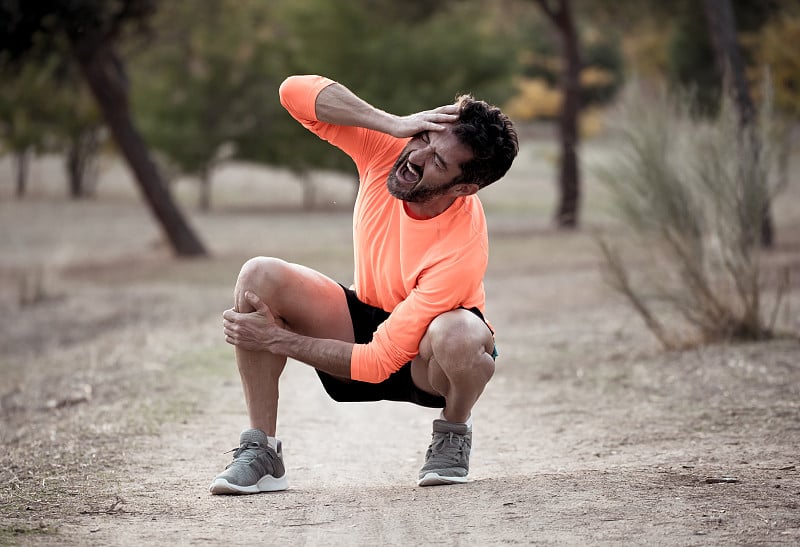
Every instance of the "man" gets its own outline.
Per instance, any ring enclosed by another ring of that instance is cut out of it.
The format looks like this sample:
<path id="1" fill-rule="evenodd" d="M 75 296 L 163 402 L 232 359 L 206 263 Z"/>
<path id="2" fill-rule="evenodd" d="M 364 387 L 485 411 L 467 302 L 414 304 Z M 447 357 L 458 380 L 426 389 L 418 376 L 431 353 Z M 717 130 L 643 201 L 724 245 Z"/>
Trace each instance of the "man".
<path id="1" fill-rule="evenodd" d="M 360 187 L 354 210 L 355 277 L 351 290 L 306 267 L 267 257 L 253 258 L 243 266 L 235 286 L 234 307 L 223 314 L 225 340 L 233 345 L 252 428 L 243 432 L 231 463 L 209 487 L 213 494 L 239 494 L 287 489 L 281 442 L 276 437 L 279 378 L 288 356 L 315 368 L 327 393 L 337 401 L 396 400 L 444 410 L 433 423 L 432 440 L 417 482 L 421 486 L 467 482 L 472 430 L 471 410 L 494 372 L 494 333 L 483 319 L 484 301 L 483 280 L 488 258 L 488 240 L 484 212 L 475 192 L 505 175 L 518 151 L 517 136 L 509 119 L 496 108 L 465 95 L 450 105 L 402 117 L 389 114 L 366 103 L 342 85 L 320 76 L 291 76 L 280 87 L 281 104 L 305 127 L 350 155 L 358 168 Z"/>

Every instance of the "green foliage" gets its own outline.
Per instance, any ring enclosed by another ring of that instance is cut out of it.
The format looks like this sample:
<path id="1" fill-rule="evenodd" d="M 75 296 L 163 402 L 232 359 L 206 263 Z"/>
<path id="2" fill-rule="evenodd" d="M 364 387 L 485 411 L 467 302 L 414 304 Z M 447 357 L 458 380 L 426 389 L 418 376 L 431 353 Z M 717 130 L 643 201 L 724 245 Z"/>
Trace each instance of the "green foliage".
<path id="1" fill-rule="evenodd" d="M 133 69 L 135 73 L 134 106 L 144 135 L 151 144 L 163 153 L 183 172 L 196 175 L 209 171 L 223 155 L 223 147 L 245 134 L 260 117 L 269 116 L 259 104 L 268 101 L 263 89 L 276 86 L 276 69 L 270 66 L 270 56 L 273 52 L 265 20 L 269 11 L 253 2 L 220 1 L 204 3 L 202 11 L 193 3 L 171 3 L 163 5 L 154 24 L 157 47 L 151 48 L 134 60 Z"/>
<path id="2" fill-rule="evenodd" d="M 685 341 L 674 318 L 681 317 L 695 339 L 710 341 L 734 338 L 759 339 L 771 336 L 773 325 L 763 303 L 760 266 L 756 246 L 765 211 L 778 190 L 781 140 L 768 102 L 763 105 L 756 125 L 742 130 L 733 101 L 725 95 L 718 116 L 705 120 L 692 115 L 692 100 L 671 98 L 663 91 L 648 97 L 639 88 L 627 97 L 618 118 L 618 157 L 596 172 L 610 190 L 620 219 L 628 229 L 629 238 L 615 244 L 601 240 L 601 248 L 609 268 L 611 284 L 624 295 L 665 347 L 680 347 Z M 631 256 L 638 259 L 635 269 L 631 264 Z"/>
<path id="3" fill-rule="evenodd" d="M 667 79 L 678 89 L 684 92 L 691 89 L 694 102 L 693 107 L 699 113 L 711 116 L 715 115 L 720 104 L 722 88 L 722 83 L 711 40 L 708 23 L 701 1 L 681 0 L 674 3 L 674 22 L 671 35 L 667 46 Z M 779 12 L 781 3 L 771 0 L 756 2 L 749 0 L 732 0 L 736 28 L 741 40 L 742 33 L 756 32 L 765 24 L 771 14 Z M 752 68 L 759 61 L 753 57 L 745 47 L 741 51 L 746 65 Z"/>
<path id="4" fill-rule="evenodd" d="M 116 39 L 132 24 L 140 29 L 145 26 L 155 7 L 153 0 L 61 0 L 57 2 L 26 2 L 16 1 L 0 2 L 0 73 L 3 77 L 3 85 L 0 89 L 0 114 L 5 121 L 12 116 L 7 111 L 16 111 L 15 115 L 22 119 L 13 131 L 5 131 L 19 136 L 5 138 L 18 139 L 21 147 L 26 139 L 39 145 L 48 137 L 54 137 L 63 146 L 72 146 L 86 134 L 97 131 L 101 123 L 100 116 L 72 59 L 75 47 L 80 43 L 84 47 L 99 48 L 104 41 Z"/>
<path id="5" fill-rule="evenodd" d="M 20 67 L 12 66 L 7 58 L 0 61 L 0 76 L 4 82 L 0 89 L 0 142 L 5 149 L 14 152 L 21 152 L 31 149 L 38 151 L 44 150 L 47 144 L 48 130 L 53 128 L 48 122 L 51 117 L 49 110 L 52 104 L 50 100 L 56 90 L 54 79 L 55 68 L 53 58 L 41 63 L 29 63 Z"/>
<path id="6" fill-rule="evenodd" d="M 22 60 L 59 46 L 58 38 L 64 34 L 77 39 L 87 39 L 92 47 L 97 47 L 104 41 L 113 40 L 120 36 L 131 23 L 143 29 L 156 6 L 155 0 L 79 0 L 35 1 L 11 0 L 0 2 L 0 51 L 8 54 L 12 60 Z M 51 39 L 49 48 L 36 48 L 37 44 Z"/>
<path id="7" fill-rule="evenodd" d="M 142 22 L 153 5 L 146 0 L 128 0 L 124 2 L 104 2 L 100 0 L 67 0 L 59 2 L 0 2 L 0 75 L 4 83 L 0 90 L 0 142 L 11 151 L 67 151 L 73 194 L 82 192 L 84 180 L 73 180 L 85 173 L 84 168 L 97 150 L 102 119 L 71 57 L 67 34 L 84 34 L 92 25 L 101 35 L 110 36 L 120 32 L 125 22 L 132 20 Z"/>
<path id="8" fill-rule="evenodd" d="M 679 90 L 693 90 L 694 107 L 697 112 L 712 116 L 716 114 L 721 92 L 721 80 L 717 67 L 706 20 L 703 10 L 702 2 L 696 2 L 678 12 L 678 16 L 668 46 L 667 65 L 669 81 Z"/>
<path id="9" fill-rule="evenodd" d="M 520 23 L 526 35 L 520 44 L 521 67 L 514 100 L 508 104 L 512 115 L 529 119 L 534 117 L 554 118 L 559 115 L 561 103 L 560 83 L 563 69 L 563 60 L 557 37 L 546 21 L 535 19 Z M 593 24 L 588 14 L 579 13 L 576 7 L 576 15 L 581 23 L 579 27 L 580 51 L 582 67 L 580 77 L 580 103 L 582 108 L 609 104 L 615 97 L 624 80 L 624 62 L 617 32 Z M 581 19 L 581 15 L 586 15 L 586 20 Z"/>
<path id="10" fill-rule="evenodd" d="M 496 18 L 483 19 L 486 9 L 482 2 L 440 2 L 432 10 L 430 3 L 419 0 L 401 5 L 387 0 L 330 1 L 314 0 L 276 0 L 272 2 L 217 0 L 204 3 L 202 11 L 190 3 L 164 3 L 155 24 L 156 46 L 135 59 L 134 105 L 148 141 L 185 172 L 196 174 L 209 170 L 220 157 L 220 150 L 229 150 L 239 159 L 285 166 L 300 172 L 313 168 L 352 170 L 350 159 L 329 145 L 311 137 L 284 111 L 277 100 L 278 88 L 285 77 L 294 73 L 320 73 L 341 82 L 368 101 L 385 110 L 403 114 L 448 103 L 460 92 L 470 92 L 492 102 L 501 103 L 508 97 L 511 77 L 516 65 L 513 41 L 506 40 Z"/>
<path id="11" fill-rule="evenodd" d="M 290 2 L 282 14 L 282 20 L 293 37 L 290 52 L 289 67 L 292 71 L 326 74 L 351 87 L 365 99 L 393 112 L 406 113 L 449 102 L 460 92 L 472 92 L 491 102 L 500 103 L 507 98 L 511 72 L 516 66 L 513 36 L 504 35 L 499 20 L 491 17 L 484 3 L 475 1 L 446 3 L 426 16 L 412 19 L 395 17 L 393 9 L 368 9 L 377 2 L 340 0 L 325 2 Z"/>
<path id="12" fill-rule="evenodd" d="M 604 36 L 588 42 L 584 48 L 582 61 L 585 68 L 595 68 L 607 73 L 608 78 L 601 82 L 595 83 L 583 81 L 581 92 L 581 105 L 606 105 L 615 99 L 620 88 L 624 82 L 624 62 L 619 42 L 612 36 Z"/>
<path id="13" fill-rule="evenodd" d="M 28 61 L 22 64 L 12 62 L 7 53 L 1 56 L 0 71 L 4 84 L 0 89 L 0 147 L 17 154 L 28 152 L 40 153 L 47 151 L 75 151 L 80 149 L 79 143 L 86 142 L 86 135 L 96 135 L 102 125 L 98 112 L 75 67 L 61 49 L 48 47 L 55 41 L 53 37 L 43 40 L 37 38 Z"/>

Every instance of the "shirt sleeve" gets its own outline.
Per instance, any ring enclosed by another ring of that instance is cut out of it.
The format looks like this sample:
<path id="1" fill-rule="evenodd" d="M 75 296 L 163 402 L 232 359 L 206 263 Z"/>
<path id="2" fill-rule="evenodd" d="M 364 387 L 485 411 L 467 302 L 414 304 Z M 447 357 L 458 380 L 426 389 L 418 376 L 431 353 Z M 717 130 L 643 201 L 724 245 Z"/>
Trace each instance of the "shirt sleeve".
<path id="1" fill-rule="evenodd" d="M 316 112 L 316 99 L 320 92 L 336 82 L 326 77 L 314 75 L 298 75 L 288 77 L 279 88 L 280 103 L 299 123 L 322 139 L 339 148 L 351 157 L 357 166 L 359 173 L 363 173 L 371 164 L 386 161 L 384 156 L 394 154 L 398 143 L 404 144 L 407 139 L 402 140 L 376 131 L 358 127 L 335 125 L 317 120 Z"/>
<path id="2" fill-rule="evenodd" d="M 298 121 L 306 127 L 318 122 L 315 108 L 316 98 L 322 90 L 335 82 L 325 77 L 312 75 L 304 75 L 302 76 L 291 76 L 285 79 L 279 89 L 279 95 L 282 106 Z"/>
<path id="3" fill-rule="evenodd" d="M 439 315 L 459 307 L 478 291 L 482 292 L 482 279 L 487 263 L 487 257 L 483 252 L 454 253 L 425 271 L 420 277 L 417 285 L 405 300 L 399 303 L 374 334 L 371 343 L 354 345 L 351 361 L 351 379 L 374 383 L 378 383 L 386 379 L 418 354 L 420 341 L 425 334 L 431 321 Z"/>

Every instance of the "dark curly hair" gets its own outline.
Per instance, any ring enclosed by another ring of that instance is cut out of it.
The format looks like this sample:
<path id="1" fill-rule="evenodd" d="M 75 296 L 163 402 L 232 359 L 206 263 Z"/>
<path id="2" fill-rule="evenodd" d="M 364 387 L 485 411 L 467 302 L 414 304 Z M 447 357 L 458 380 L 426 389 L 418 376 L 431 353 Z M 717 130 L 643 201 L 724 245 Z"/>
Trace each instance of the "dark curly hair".
<path id="1" fill-rule="evenodd" d="M 518 152 L 518 141 L 517 134 L 510 119 L 498 108 L 483 101 L 474 99 L 471 95 L 462 95 L 454 101 L 460 108 L 459 118 L 453 131 L 459 141 L 471 148 L 475 158 L 461 165 L 462 173 L 458 178 L 457 183 L 473 183 L 482 188 L 498 180 L 506 174 Z"/>

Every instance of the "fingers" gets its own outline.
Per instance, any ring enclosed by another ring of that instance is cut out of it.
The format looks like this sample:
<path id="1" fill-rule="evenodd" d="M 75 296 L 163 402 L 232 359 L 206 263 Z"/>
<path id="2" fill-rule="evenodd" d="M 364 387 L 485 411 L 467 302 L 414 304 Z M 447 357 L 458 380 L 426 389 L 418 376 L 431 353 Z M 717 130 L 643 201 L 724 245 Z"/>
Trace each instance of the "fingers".
<path id="1" fill-rule="evenodd" d="M 454 104 L 447 104 L 449 105 L 444 105 L 434 109 L 431 112 L 439 114 L 443 114 L 448 115 L 457 116 L 459 112 L 459 106 Z"/>
<path id="2" fill-rule="evenodd" d="M 235 345 L 237 336 L 236 328 L 236 324 L 230 319 L 225 316 L 229 314 L 225 311 L 223 322 L 223 330 L 225 341 L 230 344 Z"/>
<path id="3" fill-rule="evenodd" d="M 275 320 L 269 307 L 254 293 L 250 291 L 245 291 L 244 298 L 253 309 L 253 312 L 243 313 L 238 312 L 234 309 L 229 309 L 223 312 L 223 331 L 226 343 L 245 349 L 256 349 L 261 347 L 259 340 L 268 332 L 270 328 L 275 326 Z"/>
<path id="4" fill-rule="evenodd" d="M 227 320 L 223 320 L 223 328 L 224 338 L 227 343 L 231 345 L 236 346 L 242 349 L 256 349 L 256 343 L 253 339 L 250 330 L 235 322 Z"/>
<path id="5" fill-rule="evenodd" d="M 443 131 L 447 128 L 447 124 L 453 123 L 449 121 L 441 121 L 436 123 L 432 122 L 428 122 L 424 129 L 431 131 Z"/>
<path id="6" fill-rule="evenodd" d="M 271 311 L 267 305 L 254 293 L 250 291 L 246 291 L 243 298 L 253 307 L 253 311 L 263 314 Z M 227 310 L 223 313 L 223 318 L 227 318 L 234 320 L 236 316 L 242 313 L 235 306 L 234 308 Z"/>
<path id="7" fill-rule="evenodd" d="M 245 296 L 246 300 L 253 306 L 256 311 L 262 313 L 269 310 L 265 303 L 254 293 L 250 291 L 246 291 Z"/>
<path id="8" fill-rule="evenodd" d="M 443 131 L 447 128 L 447 124 L 457 122 L 459 109 L 457 105 L 450 104 L 438 107 L 434 109 L 425 111 L 418 112 L 413 114 L 396 118 L 397 123 L 390 128 L 389 134 L 399 138 L 408 137 L 412 137 L 424 131 Z"/>
<path id="9" fill-rule="evenodd" d="M 455 123 L 458 119 L 458 114 L 459 108 L 455 105 L 445 105 L 424 113 L 424 118 L 427 123 L 427 130 L 441 131 L 446 128 L 444 124 Z"/>
<path id="10" fill-rule="evenodd" d="M 222 316 L 224 321 L 234 321 L 238 317 L 239 313 L 233 309 L 229 309 L 224 312 Z"/>

